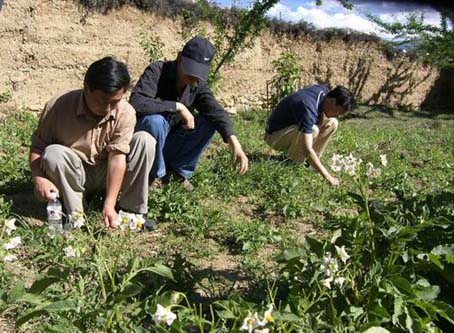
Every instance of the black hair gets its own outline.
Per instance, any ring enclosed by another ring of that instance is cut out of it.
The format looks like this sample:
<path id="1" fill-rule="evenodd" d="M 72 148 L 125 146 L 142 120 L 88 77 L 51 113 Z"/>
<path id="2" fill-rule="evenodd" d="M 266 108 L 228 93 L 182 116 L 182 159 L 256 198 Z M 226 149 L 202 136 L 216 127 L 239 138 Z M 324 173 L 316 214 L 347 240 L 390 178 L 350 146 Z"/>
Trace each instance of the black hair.
<path id="1" fill-rule="evenodd" d="M 349 111 L 355 108 L 356 108 L 356 102 L 352 93 L 346 88 L 342 86 L 337 86 L 328 93 L 327 96 L 335 99 L 336 100 L 336 104 L 341 106 L 344 107 L 345 111 Z"/>
<path id="2" fill-rule="evenodd" d="M 108 56 L 96 61 L 90 65 L 85 75 L 84 84 L 86 86 L 91 90 L 100 90 L 109 93 L 115 92 L 121 89 L 128 89 L 130 84 L 131 80 L 127 66 L 125 63 L 118 61 L 112 57 Z"/>

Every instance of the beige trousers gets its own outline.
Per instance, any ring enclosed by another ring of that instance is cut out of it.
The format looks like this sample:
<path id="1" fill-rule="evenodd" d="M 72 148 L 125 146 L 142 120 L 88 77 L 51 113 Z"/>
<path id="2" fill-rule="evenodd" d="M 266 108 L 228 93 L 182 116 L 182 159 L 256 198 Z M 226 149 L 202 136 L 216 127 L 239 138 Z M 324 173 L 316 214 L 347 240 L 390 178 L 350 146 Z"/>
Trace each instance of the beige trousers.
<path id="1" fill-rule="evenodd" d="M 302 163 L 307 159 L 309 153 L 304 144 L 304 133 L 300 131 L 297 125 L 293 125 L 286 128 L 274 132 L 270 134 L 265 134 L 265 141 L 273 148 L 277 150 L 286 152 L 289 158 L 295 162 Z M 313 149 L 320 158 L 333 135 L 336 131 L 338 126 L 338 120 L 334 118 L 323 117 L 323 118 L 319 126 L 315 125 L 313 127 Z"/>
<path id="2" fill-rule="evenodd" d="M 90 165 L 82 161 L 74 151 L 65 146 L 57 144 L 47 146 L 41 158 L 40 167 L 45 174 L 55 185 L 58 189 L 60 195 L 63 199 L 67 214 L 70 214 L 77 210 L 83 211 L 83 195 L 99 191 L 105 190 L 106 185 L 107 167 L 107 160 L 95 166 Z M 141 131 L 134 134 L 130 144 L 130 152 L 127 156 L 127 165 L 125 175 L 123 181 L 119 203 L 121 208 L 134 213 L 147 213 L 148 209 L 148 178 L 154 161 L 156 140 L 147 132 Z"/>

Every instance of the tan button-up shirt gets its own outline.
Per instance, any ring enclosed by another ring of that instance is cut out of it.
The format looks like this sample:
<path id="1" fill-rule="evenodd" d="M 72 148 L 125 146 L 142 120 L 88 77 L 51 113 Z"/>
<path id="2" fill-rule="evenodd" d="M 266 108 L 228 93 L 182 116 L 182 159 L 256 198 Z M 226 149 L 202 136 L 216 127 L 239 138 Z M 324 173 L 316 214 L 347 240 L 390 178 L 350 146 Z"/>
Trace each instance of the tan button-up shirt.
<path id="1" fill-rule="evenodd" d="M 109 151 L 117 151 L 125 154 L 129 154 L 129 145 L 132 138 L 136 121 L 135 109 L 126 101 L 121 100 L 118 106 L 101 119 L 95 117 L 89 110 L 84 99 L 83 90 L 77 90 L 64 93 L 53 98 L 47 103 L 41 115 L 37 130 L 32 134 L 31 146 L 33 151 L 41 154 L 48 145 L 59 144 L 70 148 L 85 162 L 95 166 L 99 161 L 107 159 Z"/>

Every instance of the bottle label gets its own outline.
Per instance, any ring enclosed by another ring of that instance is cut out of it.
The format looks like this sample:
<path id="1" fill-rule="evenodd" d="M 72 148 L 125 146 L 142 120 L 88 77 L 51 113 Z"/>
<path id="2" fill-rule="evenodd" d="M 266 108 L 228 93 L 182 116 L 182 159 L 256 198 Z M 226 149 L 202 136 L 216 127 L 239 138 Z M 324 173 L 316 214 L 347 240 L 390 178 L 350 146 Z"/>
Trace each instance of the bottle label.
<path id="1" fill-rule="evenodd" d="M 49 209 L 48 212 L 48 219 L 51 220 L 57 220 L 62 218 L 62 212 L 61 210 L 57 210 Z"/>

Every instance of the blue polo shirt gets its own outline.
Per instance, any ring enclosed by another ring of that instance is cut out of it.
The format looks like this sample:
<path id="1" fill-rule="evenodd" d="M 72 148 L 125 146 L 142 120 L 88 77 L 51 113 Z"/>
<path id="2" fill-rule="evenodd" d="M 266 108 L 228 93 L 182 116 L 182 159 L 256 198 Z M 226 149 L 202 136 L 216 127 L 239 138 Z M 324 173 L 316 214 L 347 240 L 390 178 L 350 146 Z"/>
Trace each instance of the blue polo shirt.
<path id="1" fill-rule="evenodd" d="M 267 133 L 270 134 L 273 132 L 286 128 L 293 125 L 298 125 L 300 131 L 306 134 L 310 134 L 313 132 L 312 128 L 318 121 L 320 119 L 321 113 L 320 107 L 325 95 L 329 92 L 329 88 L 325 85 L 313 85 L 300 90 L 284 98 L 276 107 L 272 112 L 268 120 Z"/>

